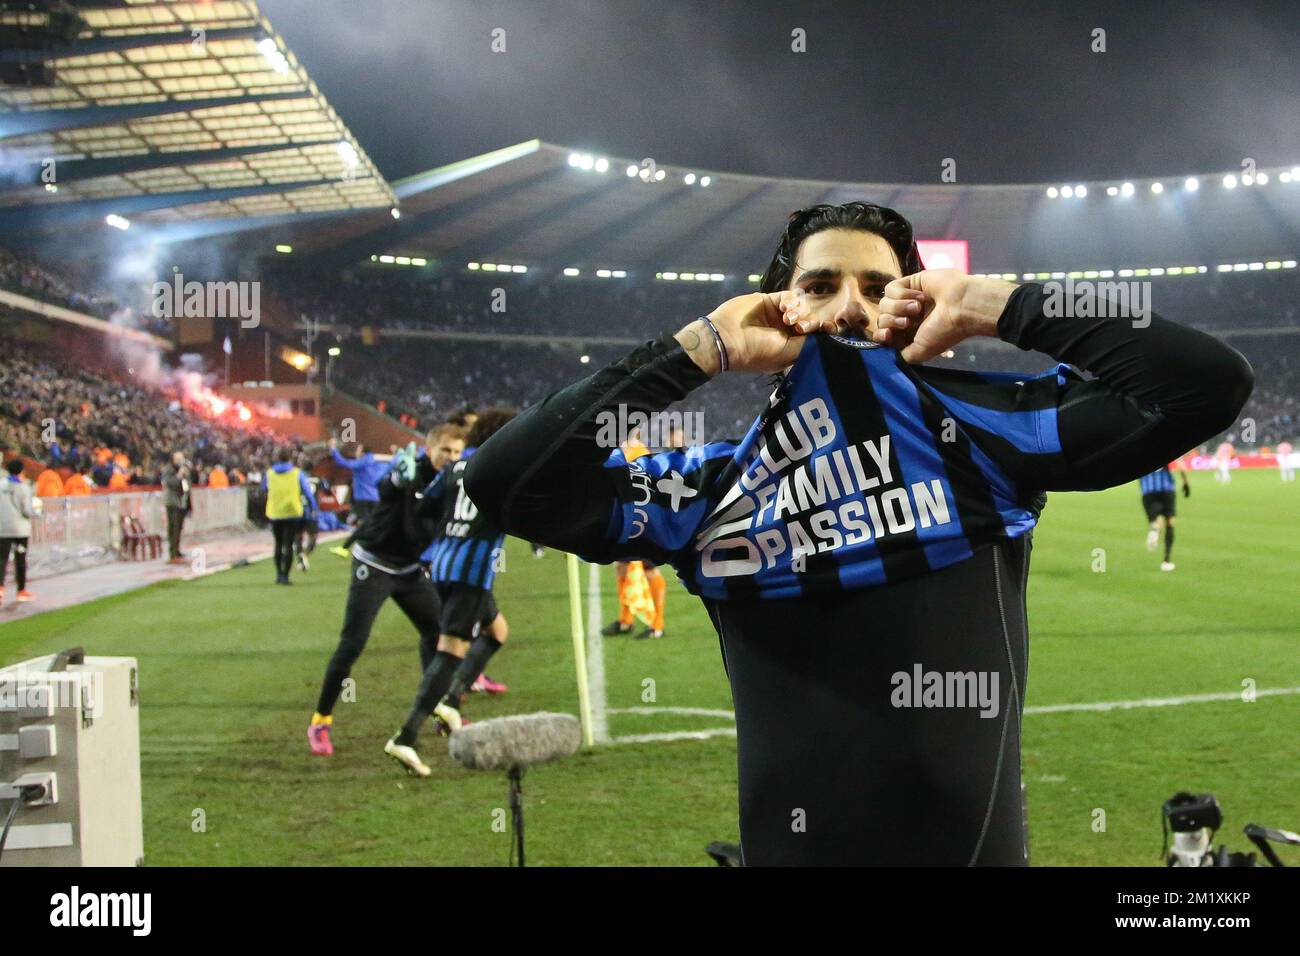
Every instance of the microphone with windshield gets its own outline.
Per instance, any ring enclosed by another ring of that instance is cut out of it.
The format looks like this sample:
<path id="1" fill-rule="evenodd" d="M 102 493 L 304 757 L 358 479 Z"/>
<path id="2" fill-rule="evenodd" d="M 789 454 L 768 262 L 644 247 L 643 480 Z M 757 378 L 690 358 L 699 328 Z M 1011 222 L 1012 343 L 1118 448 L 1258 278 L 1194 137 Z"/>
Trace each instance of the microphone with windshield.
<path id="1" fill-rule="evenodd" d="M 503 770 L 507 772 L 513 832 L 512 856 L 517 849 L 519 867 L 525 866 L 522 791 L 522 775 L 526 767 L 570 756 L 577 751 L 581 743 L 581 728 L 577 718 L 566 714 L 540 712 L 491 719 L 469 725 L 452 733 L 449 742 L 450 755 L 469 770 Z"/>

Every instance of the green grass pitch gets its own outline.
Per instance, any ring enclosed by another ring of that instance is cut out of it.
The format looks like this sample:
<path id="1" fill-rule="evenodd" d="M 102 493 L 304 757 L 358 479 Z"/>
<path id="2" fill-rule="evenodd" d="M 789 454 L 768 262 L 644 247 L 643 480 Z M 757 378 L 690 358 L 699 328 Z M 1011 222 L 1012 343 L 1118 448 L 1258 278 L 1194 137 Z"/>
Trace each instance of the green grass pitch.
<path id="1" fill-rule="evenodd" d="M 419 675 L 415 636 L 404 617 L 389 603 L 355 672 L 356 700 L 337 709 L 334 759 L 311 758 L 304 735 L 326 659 L 334 647 L 344 604 L 347 562 L 320 551 L 292 589 L 277 588 L 266 562 L 189 582 L 174 582 L 0 627 L 0 664 L 80 644 L 92 653 L 140 658 L 146 863 L 158 865 L 498 865 L 507 862 L 509 836 L 499 826 L 507 792 L 502 776 L 466 772 L 447 757 L 444 742 L 427 733 L 421 749 L 436 774 L 426 781 L 406 777 L 380 750 L 410 704 Z M 1135 483 L 1100 494 L 1052 494 L 1036 535 L 1030 591 L 1029 707 L 1240 692 L 1248 679 L 1259 688 L 1300 688 L 1300 587 L 1300 483 L 1283 485 L 1274 471 L 1240 472 L 1226 488 L 1204 473 L 1193 475 L 1193 496 L 1180 501 L 1175 573 L 1162 573 L 1144 546 L 1145 524 Z M 1240 828 L 1249 821 L 1300 830 L 1300 693 L 1148 708 L 1027 714 L 1024 723 L 1024 777 L 1028 790 L 1032 861 L 1037 865 L 1157 865 L 1161 802 L 1177 790 L 1213 791 L 1225 809 L 1219 840 L 1249 850 Z M 530 864 L 710 865 L 702 850 L 711 839 L 735 840 L 735 740 L 720 735 L 709 739 L 607 745 L 529 772 L 524 780 Z M 511 539 L 497 594 L 512 637 L 488 670 L 512 689 L 503 699 L 472 697 L 465 713 L 473 719 L 538 710 L 577 711 L 563 554 L 533 560 L 526 545 Z M 606 640 L 606 686 L 610 708 L 731 708 L 715 637 L 699 604 L 673 582 L 664 641 Z M 665 713 L 611 715 L 615 736 L 727 727 L 728 719 Z M 604 570 L 604 620 L 613 613 L 613 571 Z"/>

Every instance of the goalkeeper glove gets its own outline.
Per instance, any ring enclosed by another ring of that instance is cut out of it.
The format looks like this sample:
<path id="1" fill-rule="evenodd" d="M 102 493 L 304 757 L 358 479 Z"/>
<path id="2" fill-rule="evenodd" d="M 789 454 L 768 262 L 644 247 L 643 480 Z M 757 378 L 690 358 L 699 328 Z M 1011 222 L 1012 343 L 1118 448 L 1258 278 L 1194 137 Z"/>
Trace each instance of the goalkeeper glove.
<path id="1" fill-rule="evenodd" d="M 406 448 L 400 450 L 393 455 L 393 468 L 402 482 L 410 482 L 416 475 L 416 447 L 414 442 L 410 442 Z"/>

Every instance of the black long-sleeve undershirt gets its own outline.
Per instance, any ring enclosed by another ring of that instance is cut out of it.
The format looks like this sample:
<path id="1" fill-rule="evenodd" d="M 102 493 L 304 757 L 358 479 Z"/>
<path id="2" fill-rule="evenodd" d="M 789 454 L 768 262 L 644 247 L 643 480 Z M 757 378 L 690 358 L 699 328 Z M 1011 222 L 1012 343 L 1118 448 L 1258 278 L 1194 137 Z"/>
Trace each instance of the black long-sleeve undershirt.
<path id="1" fill-rule="evenodd" d="M 1017 474 L 1015 462 L 1006 462 L 1016 480 L 1032 491 L 1098 489 L 1127 482 L 1162 465 L 1227 427 L 1241 410 L 1253 387 L 1253 373 L 1242 355 L 1205 333 L 1169 321 L 1153 313 L 1145 326 L 1114 318 L 1049 317 L 1043 313 L 1044 288 L 1030 283 L 1015 289 L 998 321 L 998 337 L 1023 349 L 1041 352 L 1093 374 L 1093 380 L 1072 380 L 1061 388 L 1057 419 L 1063 455 L 1051 473 Z M 624 358 L 530 407 L 485 443 L 470 461 L 464 483 L 477 507 L 488 510 L 507 532 L 565 550 L 588 551 L 602 542 L 618 497 L 613 481 L 602 465 L 611 450 L 597 442 L 598 414 L 622 406 L 631 411 L 656 412 L 685 397 L 709 379 L 673 338 L 666 336 L 633 350 Z"/>

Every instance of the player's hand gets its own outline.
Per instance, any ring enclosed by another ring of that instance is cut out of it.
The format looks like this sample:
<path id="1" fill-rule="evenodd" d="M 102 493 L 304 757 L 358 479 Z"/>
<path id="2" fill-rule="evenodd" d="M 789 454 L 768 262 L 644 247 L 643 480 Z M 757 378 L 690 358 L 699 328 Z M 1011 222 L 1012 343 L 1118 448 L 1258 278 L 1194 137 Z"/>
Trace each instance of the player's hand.
<path id="1" fill-rule="evenodd" d="M 809 333 L 818 331 L 817 323 L 799 310 L 800 298 L 794 291 L 772 293 L 752 293 L 729 299 L 708 315 L 726 347 L 729 370 L 765 373 L 778 371 L 793 363 Z M 697 320 L 677 333 L 676 338 L 699 366 L 713 376 L 721 370 L 720 359 L 713 335 L 704 322 Z"/>
<path id="2" fill-rule="evenodd" d="M 337 439 L 332 436 L 327 440 L 327 445 L 328 449 L 332 451 L 336 449 L 338 445 Z"/>
<path id="3" fill-rule="evenodd" d="M 1009 282 L 971 277 L 957 270 L 937 269 L 923 271 L 894 280 L 886 286 L 878 307 L 877 329 L 872 333 L 872 340 L 898 348 L 904 360 L 912 364 L 921 363 L 938 355 L 972 336 L 997 336 L 997 322 L 1015 285 Z"/>
<path id="4" fill-rule="evenodd" d="M 416 446 L 412 440 L 406 447 L 395 452 L 393 459 L 393 467 L 401 481 L 406 482 L 413 480 L 416 472 Z"/>
<path id="5" fill-rule="evenodd" d="M 1186 498 L 1190 497 L 1191 492 L 1190 485 L 1185 482 L 1182 486 L 1183 497 Z"/>

